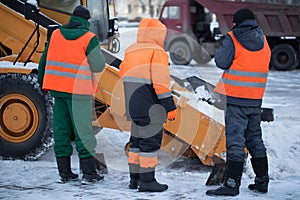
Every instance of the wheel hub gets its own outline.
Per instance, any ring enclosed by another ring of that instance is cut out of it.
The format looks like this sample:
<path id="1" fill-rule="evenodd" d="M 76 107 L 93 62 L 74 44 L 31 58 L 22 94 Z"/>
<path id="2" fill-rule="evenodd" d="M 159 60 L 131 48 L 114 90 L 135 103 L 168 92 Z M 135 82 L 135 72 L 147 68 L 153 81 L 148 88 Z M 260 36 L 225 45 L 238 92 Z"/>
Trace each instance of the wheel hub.
<path id="1" fill-rule="evenodd" d="M 25 96 L 21 94 L 8 94 L 0 99 L 0 136 L 4 139 L 8 141 L 17 143 L 18 142 L 23 142 L 29 139 L 35 132 L 38 126 L 38 110 L 30 99 Z"/>
<path id="2" fill-rule="evenodd" d="M 175 50 L 175 55 L 179 58 L 183 59 L 186 55 L 185 56 L 185 52 L 182 48 L 178 48 L 176 49 Z"/>
<path id="3" fill-rule="evenodd" d="M 29 108 L 25 105 L 21 103 L 11 103 L 4 109 L 3 114 L 4 118 L 3 119 L 3 123 L 6 128 L 11 132 L 17 133 L 21 133 L 25 131 L 29 128 L 32 121 L 32 113 Z"/>
<path id="4" fill-rule="evenodd" d="M 287 54 L 285 53 L 280 53 L 278 57 L 278 62 L 281 64 L 286 64 L 287 63 L 289 59 Z"/>

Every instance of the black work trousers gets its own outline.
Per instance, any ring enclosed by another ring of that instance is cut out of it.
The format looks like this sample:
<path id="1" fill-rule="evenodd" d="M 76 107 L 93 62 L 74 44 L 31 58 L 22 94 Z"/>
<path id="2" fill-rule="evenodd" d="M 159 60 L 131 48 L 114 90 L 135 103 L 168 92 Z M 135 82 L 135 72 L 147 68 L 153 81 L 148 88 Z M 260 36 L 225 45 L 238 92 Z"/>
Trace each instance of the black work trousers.
<path id="1" fill-rule="evenodd" d="M 261 158 L 266 156 L 266 149 L 262 137 L 262 132 L 260 124 L 261 122 L 261 107 L 246 107 L 227 104 L 225 119 L 226 131 L 225 129 L 226 139 L 227 159 L 233 161 L 239 162 L 243 162 L 245 158 L 245 153 L 244 148 L 246 147 L 253 158 Z"/>
<path id="2" fill-rule="evenodd" d="M 131 148 L 138 148 L 140 152 L 145 152 L 147 153 L 154 152 L 160 149 L 162 139 L 163 129 L 163 123 L 150 123 L 145 126 L 142 126 L 136 123 L 137 122 L 132 122 L 131 129 L 131 135 L 130 140 L 131 144 Z"/>

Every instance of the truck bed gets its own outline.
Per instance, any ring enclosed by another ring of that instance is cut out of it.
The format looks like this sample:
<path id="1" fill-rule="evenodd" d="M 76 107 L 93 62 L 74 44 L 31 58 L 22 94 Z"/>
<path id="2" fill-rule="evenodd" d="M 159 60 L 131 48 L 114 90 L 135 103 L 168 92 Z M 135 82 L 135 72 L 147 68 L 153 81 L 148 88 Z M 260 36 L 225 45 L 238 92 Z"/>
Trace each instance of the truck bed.
<path id="1" fill-rule="evenodd" d="M 215 14 L 220 25 L 220 29 L 222 34 L 226 34 L 233 26 L 232 19 L 234 13 L 239 9 L 244 8 L 248 8 L 254 11 L 258 24 L 261 26 L 265 34 L 270 37 L 291 36 L 296 37 L 300 37 L 300 4 L 296 3 L 293 5 L 289 4 L 269 3 L 262 3 L 263 1 L 258 0 L 254 2 L 246 2 L 227 0 L 195 0 Z"/>

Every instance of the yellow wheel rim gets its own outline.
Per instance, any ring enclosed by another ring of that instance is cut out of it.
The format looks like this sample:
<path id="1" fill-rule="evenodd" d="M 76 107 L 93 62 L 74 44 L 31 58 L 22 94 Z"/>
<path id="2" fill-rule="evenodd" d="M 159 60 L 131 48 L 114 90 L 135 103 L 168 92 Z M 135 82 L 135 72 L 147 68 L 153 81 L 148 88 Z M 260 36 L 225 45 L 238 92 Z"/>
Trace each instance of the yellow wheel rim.
<path id="1" fill-rule="evenodd" d="M 35 133 L 37 129 L 39 120 L 38 115 L 38 111 L 36 107 L 32 101 L 24 95 L 20 94 L 9 94 L 0 99 L 0 136 L 4 139 L 10 142 L 18 143 L 26 141 L 32 137 Z"/>

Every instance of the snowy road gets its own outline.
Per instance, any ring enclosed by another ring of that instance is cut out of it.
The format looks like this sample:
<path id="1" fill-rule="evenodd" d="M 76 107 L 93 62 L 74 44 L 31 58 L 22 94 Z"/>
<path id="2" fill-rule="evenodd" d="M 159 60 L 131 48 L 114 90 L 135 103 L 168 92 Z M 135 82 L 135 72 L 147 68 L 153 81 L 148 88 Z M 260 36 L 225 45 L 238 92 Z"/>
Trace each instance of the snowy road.
<path id="1" fill-rule="evenodd" d="M 246 188 L 246 185 L 251 182 L 248 177 L 244 177 L 242 181 L 241 192 L 239 196 L 232 198 L 224 198 L 220 197 L 216 198 L 206 196 L 205 192 L 209 187 L 204 186 L 205 180 L 208 174 L 195 171 L 186 171 L 186 168 L 176 169 L 165 169 L 158 173 L 158 179 L 162 182 L 169 184 L 169 190 L 162 193 L 141 193 L 127 189 L 128 178 L 126 173 L 114 170 L 110 170 L 109 174 L 105 176 L 105 181 L 92 186 L 82 186 L 76 183 L 61 184 L 57 183 L 57 174 L 54 162 L 42 161 L 33 162 L 13 161 L 1 161 L 0 199 L 42 200 L 43 199 L 52 200 L 65 199 L 63 200 L 84 199 L 112 200 L 123 199 L 133 199 L 138 200 L 145 199 L 175 200 L 188 199 L 215 199 L 268 200 L 272 199 L 285 200 L 283 199 L 295 200 L 299 199 L 300 195 L 299 187 L 300 183 L 299 177 L 290 177 L 277 180 L 272 180 L 270 186 L 268 194 L 261 195 L 253 193 Z M 187 163 L 187 169 L 191 163 Z M 6 173 L 3 173 L 4 166 Z"/>

